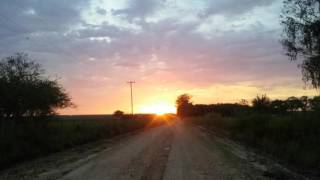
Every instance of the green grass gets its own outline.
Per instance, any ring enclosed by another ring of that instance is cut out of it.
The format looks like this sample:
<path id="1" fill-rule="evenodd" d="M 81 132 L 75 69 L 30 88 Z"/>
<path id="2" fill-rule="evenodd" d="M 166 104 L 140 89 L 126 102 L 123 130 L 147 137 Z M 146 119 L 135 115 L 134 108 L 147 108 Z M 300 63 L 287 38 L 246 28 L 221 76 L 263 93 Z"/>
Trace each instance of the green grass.
<path id="1" fill-rule="evenodd" d="M 247 112 L 228 117 L 217 114 L 208 114 L 204 116 L 186 118 L 185 120 L 219 132 L 232 138 L 240 141 L 263 152 L 269 153 L 284 163 L 286 163 L 303 170 L 307 171 L 320 172 L 320 114 L 315 112 L 300 112 L 284 115 L 276 115 L 263 113 Z"/>
<path id="2" fill-rule="evenodd" d="M 61 151 L 68 148 L 105 138 L 109 138 L 118 135 L 144 128 L 156 126 L 161 124 L 161 121 L 155 121 L 153 115 L 140 115 L 135 118 L 135 120 L 127 119 L 118 119 L 111 116 L 66 116 L 56 117 L 50 120 L 38 119 L 39 120 L 11 121 L 7 120 L 0 121 L 0 168 L 6 168 L 16 163 L 42 156 L 55 152 Z"/>

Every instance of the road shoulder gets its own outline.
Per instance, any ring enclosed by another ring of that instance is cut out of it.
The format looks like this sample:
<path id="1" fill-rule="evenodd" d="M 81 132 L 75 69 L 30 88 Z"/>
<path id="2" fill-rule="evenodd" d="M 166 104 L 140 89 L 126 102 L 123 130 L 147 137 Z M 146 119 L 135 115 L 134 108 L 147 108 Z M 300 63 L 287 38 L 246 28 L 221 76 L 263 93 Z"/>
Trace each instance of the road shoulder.
<path id="1" fill-rule="evenodd" d="M 131 132 L 108 139 L 105 139 L 90 143 L 78 146 L 61 152 L 55 153 L 45 157 L 40 158 L 30 161 L 19 164 L 11 168 L 0 171 L 0 180 L 18 180 L 16 179 L 32 180 L 37 179 L 41 180 L 50 179 L 56 179 L 64 175 L 86 163 L 96 157 L 99 154 L 111 150 L 111 147 L 115 145 L 115 144 L 124 143 L 131 137 L 144 132 L 145 131 L 150 131 L 150 129 L 145 130 L 140 130 L 133 132 Z"/>

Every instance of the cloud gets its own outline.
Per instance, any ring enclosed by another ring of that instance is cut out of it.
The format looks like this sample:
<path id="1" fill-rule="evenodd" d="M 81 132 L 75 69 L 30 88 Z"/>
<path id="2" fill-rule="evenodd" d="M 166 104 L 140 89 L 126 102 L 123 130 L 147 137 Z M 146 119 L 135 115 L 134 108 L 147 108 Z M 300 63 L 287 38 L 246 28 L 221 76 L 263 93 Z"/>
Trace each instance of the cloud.
<path id="1" fill-rule="evenodd" d="M 276 0 L 212 0 L 207 2 L 205 10 L 201 13 L 199 14 L 203 17 L 207 17 L 211 15 L 219 15 L 234 16 L 243 14 L 248 12 L 257 7 L 267 6 L 273 3 Z"/>
<path id="2" fill-rule="evenodd" d="M 42 33 L 31 36 L 31 40 L 23 39 L 12 45 L 11 49 L 23 49 L 34 52 L 46 52 L 52 54 L 60 54 L 62 58 L 55 59 L 56 63 L 61 63 L 66 60 L 70 60 L 74 67 L 73 71 L 77 72 L 84 65 L 96 73 L 95 68 L 105 67 L 115 74 L 119 71 L 129 68 L 139 77 L 147 78 L 160 73 L 167 73 L 176 72 L 175 78 L 181 81 L 190 81 L 199 84 L 208 84 L 220 82 L 257 81 L 268 78 L 275 74 L 289 72 L 280 70 L 279 67 L 283 67 L 288 63 L 279 63 L 278 67 L 273 67 L 274 63 L 282 62 L 281 49 L 274 31 L 263 30 L 266 28 L 257 22 L 258 26 L 247 26 L 239 31 L 221 30 L 221 34 L 215 35 L 209 31 L 205 33 L 197 31 L 204 22 L 200 21 L 184 22 L 174 18 L 168 18 L 154 22 L 144 22 L 139 24 L 141 30 L 135 31 L 105 22 L 99 25 L 85 24 L 81 18 L 80 7 L 84 7 L 83 3 L 78 4 L 66 3 L 62 5 L 56 5 L 55 13 L 46 11 L 51 11 L 36 3 L 32 6 L 25 5 L 25 9 L 32 8 L 35 13 L 40 12 L 53 15 L 58 14 L 66 9 L 74 10 L 66 26 L 80 23 L 82 28 L 73 30 L 67 33 L 67 29 L 62 29 L 58 26 L 54 29 L 42 29 Z M 131 17 L 145 17 L 155 12 L 160 5 L 159 1 L 130 1 L 127 8 L 119 10 L 116 14 L 127 15 Z M 148 65 L 153 56 L 157 56 L 158 62 L 167 66 Z M 266 3 L 249 1 L 246 7 L 260 6 Z M 225 1 L 215 1 L 217 5 L 221 4 L 221 8 L 228 7 Z M 274 72 L 262 71 L 266 67 L 270 67 Z M 226 75 L 226 71 L 233 72 Z M 211 38 L 206 38 L 209 33 Z M 139 11 L 140 7 L 145 11 Z M 14 38 L 11 42 L 18 40 Z M 105 71 L 101 69 L 101 74 Z M 33 33 L 40 30 L 36 29 Z M 47 15 L 49 19 L 52 17 Z"/>
<path id="3" fill-rule="evenodd" d="M 183 6 L 173 6 L 171 1 L 142 0 L 132 1 L 120 8 L 104 7 L 86 0 L 70 0 L 66 1 L 50 0 L 45 1 L 27 0 L 23 1 L 13 0 L 0 1 L 0 10 L 4 16 L 0 16 L 0 53 L 2 57 L 18 51 L 24 51 L 29 53 L 51 73 L 62 78 L 65 87 L 71 91 L 78 98 L 90 99 L 93 94 L 117 94 L 119 90 L 128 79 L 137 80 L 144 89 L 151 89 L 156 86 L 172 87 L 176 89 L 185 88 L 199 88 L 208 89 L 212 86 L 250 85 L 257 89 L 273 89 L 281 86 L 297 88 L 300 84 L 300 73 L 295 64 L 288 61 L 282 53 L 282 48 L 278 41 L 280 28 L 266 22 L 279 15 L 268 16 L 270 11 L 265 12 L 258 8 L 253 16 L 244 15 L 257 7 L 279 8 L 268 5 L 277 0 L 262 1 L 245 0 L 241 1 L 221 0 L 209 1 L 204 11 L 200 6 L 194 9 L 187 3 Z M 195 16 L 186 21 L 185 14 L 203 14 L 205 18 Z M 92 17 L 84 18 L 84 11 L 92 13 Z M 148 17 L 152 17 L 153 21 L 147 21 Z M 217 18 L 210 15 L 218 15 L 222 18 Z M 175 10 L 180 13 L 170 14 Z M 203 93 L 208 94 L 209 90 Z"/>
<path id="4" fill-rule="evenodd" d="M 85 0 L 74 0 L 62 1 L 50 0 L 42 1 L 26 0 L 22 1 L 14 0 L 5 0 L 0 2 L 1 5 L 0 8 L 1 15 L 0 22 L 5 29 L 15 32 L 16 34 L 25 33 L 30 33 L 46 31 L 56 31 L 63 30 L 67 29 L 76 24 L 81 23 L 81 10 L 89 3 Z"/>
<path id="5" fill-rule="evenodd" d="M 137 0 L 139 1 L 134 0 L 130 0 L 127 8 L 115 10 L 113 10 L 113 15 L 117 15 L 122 16 L 130 21 L 134 20 L 136 18 L 141 19 L 139 20 L 143 19 L 149 15 L 151 15 L 159 8 L 165 3 L 165 0 Z"/>
<path id="6" fill-rule="evenodd" d="M 107 11 L 105 9 L 98 7 L 96 9 L 96 13 L 100 15 L 102 15 L 102 16 L 107 14 Z"/>

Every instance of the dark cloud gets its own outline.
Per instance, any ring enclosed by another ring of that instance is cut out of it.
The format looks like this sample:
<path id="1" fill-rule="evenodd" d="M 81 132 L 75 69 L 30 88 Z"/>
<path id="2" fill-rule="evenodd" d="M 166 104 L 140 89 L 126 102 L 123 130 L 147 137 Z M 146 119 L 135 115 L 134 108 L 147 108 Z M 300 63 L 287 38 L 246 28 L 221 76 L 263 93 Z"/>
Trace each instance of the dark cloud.
<path id="1" fill-rule="evenodd" d="M 271 4 L 276 0 L 211 0 L 207 2 L 207 6 L 204 11 L 199 14 L 203 17 L 213 15 L 221 15 L 234 16 L 243 14 L 248 12 L 256 7 L 266 6 Z"/>
<path id="2" fill-rule="evenodd" d="M 203 22 L 199 21 L 184 22 L 174 18 L 168 18 L 154 22 L 147 22 L 143 21 L 139 23 L 140 30 L 138 31 L 106 22 L 100 25 L 84 23 L 81 17 L 81 11 L 88 6 L 88 2 L 75 0 L 62 1 L 50 0 L 43 4 L 43 1 L 27 0 L 19 4 L 15 1 L 0 1 L 0 8 L 9 19 L 0 16 L 1 25 L 0 29 L 1 47 L 0 51 L 2 55 L 12 53 L 20 50 L 30 52 L 43 59 L 48 59 L 45 63 L 52 68 L 56 68 L 65 78 L 80 79 L 84 75 L 89 77 L 93 75 L 100 77 L 116 77 L 120 79 L 127 79 L 129 74 L 138 78 L 146 78 L 163 73 L 173 73 L 177 81 L 208 85 L 214 83 L 233 83 L 247 81 L 259 82 L 279 77 L 292 77 L 297 74 L 293 67 L 287 68 L 289 63 L 281 53 L 281 47 L 278 41 L 277 32 L 268 30 L 261 24 L 237 31 L 228 30 L 219 35 L 211 34 L 210 38 L 197 30 Z M 234 15 L 246 12 L 255 7 L 269 4 L 273 1 L 256 1 L 250 0 L 238 1 L 214 0 L 206 12 L 207 15 L 216 14 Z M 122 17 L 130 21 L 136 18 L 144 18 L 155 13 L 163 5 L 163 1 L 141 0 L 131 1 L 127 8 L 114 11 L 114 15 Z M 81 23 L 82 29 L 73 29 L 69 28 Z M 98 40 L 109 37 L 109 41 Z M 101 15 L 98 11 L 104 9 L 94 9 Z M 151 60 L 155 55 L 157 60 Z M 90 57 L 95 61 L 89 61 Z"/>
<path id="3" fill-rule="evenodd" d="M 0 46 L 1 44 L 0 52 L 2 56 L 8 55 L 18 51 L 31 52 L 36 52 L 39 54 L 59 54 L 64 58 L 57 58 L 63 60 L 66 56 L 73 60 L 77 53 L 68 51 L 68 45 L 71 37 L 65 34 L 67 32 L 75 26 L 83 23 L 81 12 L 88 7 L 89 2 L 86 0 L 70 0 L 66 1 L 58 0 L 48 0 L 44 1 L 40 0 L 2 0 L 0 3 Z"/>
<path id="4" fill-rule="evenodd" d="M 146 16 L 151 15 L 159 8 L 163 5 L 166 0 L 130 0 L 127 8 L 117 10 L 113 10 L 113 15 L 118 15 L 123 17 L 129 20 L 130 21 L 134 20 L 136 18 L 140 19 L 140 20 L 145 18 Z"/>
<path id="5" fill-rule="evenodd" d="M 108 12 L 104 9 L 99 7 L 96 8 L 96 13 L 100 15 L 106 15 L 107 13 Z"/>
<path id="6" fill-rule="evenodd" d="M 88 1 L 84 0 L 69 0 L 67 1 L 49 0 L 44 1 L 40 0 L 26 0 L 22 1 L 16 0 L 2 0 L 0 3 L 0 18 L 1 30 L 5 29 L 9 31 L 16 33 L 14 34 L 54 31 L 58 31 L 65 30 L 76 24 L 81 23 L 81 10 L 88 5 Z"/>

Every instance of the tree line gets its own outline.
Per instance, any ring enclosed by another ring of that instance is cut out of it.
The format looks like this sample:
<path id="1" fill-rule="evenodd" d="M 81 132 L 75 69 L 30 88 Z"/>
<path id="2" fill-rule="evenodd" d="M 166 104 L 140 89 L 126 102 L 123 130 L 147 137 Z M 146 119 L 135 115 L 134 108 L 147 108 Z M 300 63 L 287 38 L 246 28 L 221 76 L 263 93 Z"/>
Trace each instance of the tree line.
<path id="1" fill-rule="evenodd" d="M 277 113 L 297 112 L 302 111 L 300 112 L 315 111 L 320 111 L 320 96 L 310 97 L 305 96 L 299 97 L 295 97 L 293 96 L 288 98 L 284 100 L 276 99 L 277 100 L 272 100 L 265 95 L 260 95 L 262 96 L 257 96 L 252 102 L 252 107 L 254 110 L 261 111 Z"/>
<path id="2" fill-rule="evenodd" d="M 199 116 L 214 112 L 227 116 L 232 116 L 239 112 L 250 111 L 254 111 L 258 112 L 267 113 L 283 114 L 293 112 L 307 112 L 320 111 L 320 96 L 311 97 L 303 96 L 299 98 L 294 96 L 283 100 L 278 99 L 272 100 L 266 95 L 259 95 L 251 101 L 251 106 L 246 100 L 242 100 L 238 103 L 229 103 L 207 104 L 209 105 L 201 104 L 193 104 L 191 101 L 192 96 L 188 94 L 183 94 L 178 97 L 176 101 L 177 111 L 178 116 L 182 117 L 195 116 Z"/>

